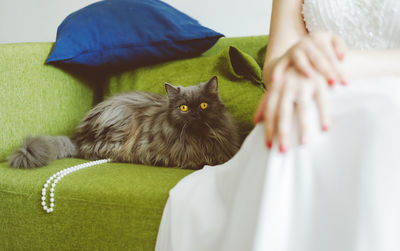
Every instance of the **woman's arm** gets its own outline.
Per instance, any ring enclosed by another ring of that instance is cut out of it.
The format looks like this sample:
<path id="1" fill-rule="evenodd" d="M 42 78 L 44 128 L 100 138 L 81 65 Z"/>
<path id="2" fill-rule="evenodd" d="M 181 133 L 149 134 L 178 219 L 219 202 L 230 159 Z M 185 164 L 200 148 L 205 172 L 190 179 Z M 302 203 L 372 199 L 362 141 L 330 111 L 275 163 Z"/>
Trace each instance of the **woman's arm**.
<path id="1" fill-rule="evenodd" d="M 338 36 L 327 33 L 319 33 L 312 35 L 308 35 L 301 12 L 303 0 L 274 0 L 273 3 L 270 32 L 269 41 L 263 71 L 263 75 L 264 85 L 268 88 L 272 81 L 279 81 L 290 66 L 294 66 L 298 71 L 306 77 L 310 77 L 310 73 L 315 70 L 324 76 L 328 82 L 333 83 L 334 81 L 345 82 L 344 77 L 339 67 L 338 62 L 345 54 L 346 50 L 346 46 L 343 40 Z"/>
<path id="2" fill-rule="evenodd" d="M 342 63 L 342 67 L 347 77 L 352 80 L 359 79 L 363 79 L 371 77 L 384 76 L 400 76 L 400 49 L 391 49 L 389 50 L 370 50 L 364 51 L 352 50 L 348 52 Z"/>
<path id="3" fill-rule="evenodd" d="M 306 28 L 301 14 L 302 4 L 302 0 L 273 0 L 272 13 L 270 25 L 270 33 L 267 51 L 265 61 L 265 65 L 271 65 L 271 61 L 272 62 L 281 56 L 291 47 L 300 40 L 301 37 L 307 34 Z"/>
<path id="4" fill-rule="evenodd" d="M 264 84 L 268 87 L 270 80 L 272 68 L 276 60 L 286 53 L 287 50 L 299 41 L 301 37 L 307 34 L 306 28 L 301 15 L 302 1 L 300 0 L 274 0 L 273 2 L 269 38 L 263 72 Z"/>
<path id="5" fill-rule="evenodd" d="M 343 81 L 338 71 L 338 62 L 345 54 L 345 43 L 339 38 L 328 33 L 309 36 L 301 14 L 303 0 L 274 0 L 272 11 L 270 37 L 263 69 L 263 81 L 269 92 L 262 99 L 254 119 L 255 123 L 265 120 L 264 127 L 267 147 L 271 147 L 273 138 L 277 136 L 282 151 L 284 152 L 287 146 L 289 131 L 287 130 L 292 114 L 293 101 L 299 98 L 304 99 L 315 99 L 319 106 L 322 128 L 330 128 L 330 118 L 326 101 L 326 83 L 321 82 L 321 78 L 326 80 L 333 79 Z M 300 123 L 304 118 L 304 112 L 308 106 L 301 106 L 305 109 L 298 109 Z M 306 127 L 299 125 L 300 135 L 305 135 Z M 308 77 L 310 84 L 295 84 L 300 82 L 307 83 L 302 79 Z"/>
<path id="6" fill-rule="evenodd" d="M 276 137 L 280 145 L 281 152 L 285 152 L 288 146 L 289 130 L 293 113 L 298 113 L 299 131 L 302 143 L 307 136 L 307 129 L 305 121 L 305 115 L 311 103 L 315 102 L 319 111 L 321 128 L 328 131 L 331 123 L 331 117 L 327 100 L 327 94 L 329 90 L 326 83 L 331 85 L 335 82 L 340 82 L 345 85 L 348 79 L 365 78 L 382 75 L 400 75 L 400 50 L 374 51 L 352 51 L 348 52 L 345 43 L 340 37 L 327 33 L 308 34 L 301 14 L 302 0 L 274 0 L 272 11 L 270 38 L 263 70 L 263 77 L 264 83 L 268 90 L 267 94 L 262 99 L 254 119 L 255 123 L 263 121 L 267 147 L 271 147 L 272 140 Z M 297 104 L 296 110 L 293 109 L 293 103 Z"/>

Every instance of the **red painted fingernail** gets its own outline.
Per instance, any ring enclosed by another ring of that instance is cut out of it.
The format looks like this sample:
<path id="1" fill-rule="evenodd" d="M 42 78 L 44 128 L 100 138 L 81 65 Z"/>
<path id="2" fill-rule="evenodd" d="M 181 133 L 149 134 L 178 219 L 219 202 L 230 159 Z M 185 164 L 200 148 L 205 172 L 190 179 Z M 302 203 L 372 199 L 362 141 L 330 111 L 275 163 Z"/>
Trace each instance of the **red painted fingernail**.
<path id="1" fill-rule="evenodd" d="M 267 148 L 270 149 L 272 148 L 272 141 L 268 140 L 266 144 Z"/>
<path id="2" fill-rule="evenodd" d="M 279 150 L 281 153 L 286 153 L 287 149 L 282 145 L 280 145 Z"/>
<path id="3" fill-rule="evenodd" d="M 327 80 L 328 84 L 328 85 L 333 86 L 335 82 L 335 80 L 331 78 L 330 78 Z"/>
<path id="4" fill-rule="evenodd" d="M 341 84 L 344 86 L 347 86 L 349 84 L 347 82 L 343 80 L 342 82 L 341 80 Z"/>
<path id="5" fill-rule="evenodd" d="M 329 131 L 329 126 L 325 125 L 323 125 L 322 128 L 322 130 L 326 132 L 327 131 Z"/>

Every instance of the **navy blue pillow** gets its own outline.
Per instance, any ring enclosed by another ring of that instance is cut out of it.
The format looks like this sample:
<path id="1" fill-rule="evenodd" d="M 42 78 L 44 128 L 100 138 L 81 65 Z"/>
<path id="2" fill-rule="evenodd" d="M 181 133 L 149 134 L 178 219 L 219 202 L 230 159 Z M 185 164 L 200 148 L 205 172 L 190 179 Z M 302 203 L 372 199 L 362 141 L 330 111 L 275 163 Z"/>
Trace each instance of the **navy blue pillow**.
<path id="1" fill-rule="evenodd" d="M 106 0 L 92 4 L 69 15 L 57 29 L 57 39 L 53 50 L 46 63 L 54 62 L 80 64 L 92 66 L 124 64 L 128 63 L 137 65 L 141 65 L 175 59 L 196 56 L 208 49 L 223 35 L 201 25 L 195 20 L 162 1 L 156 0 Z"/>

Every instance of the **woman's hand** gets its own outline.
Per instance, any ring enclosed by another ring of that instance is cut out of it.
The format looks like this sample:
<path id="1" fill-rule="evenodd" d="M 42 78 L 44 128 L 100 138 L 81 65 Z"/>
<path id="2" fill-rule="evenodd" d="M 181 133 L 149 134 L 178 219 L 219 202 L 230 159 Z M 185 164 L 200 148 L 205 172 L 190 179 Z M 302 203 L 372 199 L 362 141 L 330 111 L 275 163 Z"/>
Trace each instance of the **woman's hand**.
<path id="1" fill-rule="evenodd" d="M 335 82 L 339 82 L 346 86 L 347 83 L 346 78 L 343 73 L 340 62 L 343 60 L 347 52 L 347 47 L 343 39 L 339 36 L 328 33 L 316 33 L 316 34 L 304 36 L 283 55 L 264 67 L 264 80 L 265 84 L 269 84 L 271 82 L 278 81 L 282 78 L 289 66 L 293 66 L 297 71 L 307 78 L 311 78 L 311 74 L 316 71 L 325 78 L 329 85 L 333 85 Z"/>
<path id="2" fill-rule="evenodd" d="M 289 146 L 290 138 L 290 131 L 295 112 L 297 113 L 298 125 L 298 129 L 301 143 L 307 142 L 307 126 L 306 115 L 315 101 L 318 109 L 320 120 L 322 130 L 327 131 L 331 125 L 331 116 L 327 97 L 329 91 L 329 87 L 326 83 L 324 76 L 311 69 L 311 77 L 307 77 L 299 73 L 295 66 L 289 66 L 280 79 L 272 82 L 269 89 L 260 102 L 258 109 L 254 118 L 254 122 L 257 123 L 264 120 L 264 127 L 267 147 L 271 149 L 273 140 L 276 136 L 280 146 L 280 152 L 286 152 Z"/>
<path id="3" fill-rule="evenodd" d="M 331 118 L 329 110 L 329 105 L 327 101 L 327 94 L 330 86 L 337 82 L 347 85 L 346 78 L 342 69 L 342 61 L 347 53 L 347 47 L 343 39 L 338 36 L 327 33 L 316 33 L 318 34 L 304 36 L 283 55 L 267 64 L 265 64 L 263 72 L 264 83 L 266 84 L 268 93 L 262 99 L 254 119 L 255 124 L 265 119 L 264 127 L 267 147 L 271 148 L 274 137 L 276 137 L 280 145 L 280 151 L 285 153 L 289 146 L 290 130 L 294 113 L 297 113 L 298 125 L 298 129 L 301 143 L 307 142 L 307 126 L 306 115 L 311 106 L 316 103 L 319 113 L 321 128 L 325 131 L 329 129 L 331 125 Z"/>

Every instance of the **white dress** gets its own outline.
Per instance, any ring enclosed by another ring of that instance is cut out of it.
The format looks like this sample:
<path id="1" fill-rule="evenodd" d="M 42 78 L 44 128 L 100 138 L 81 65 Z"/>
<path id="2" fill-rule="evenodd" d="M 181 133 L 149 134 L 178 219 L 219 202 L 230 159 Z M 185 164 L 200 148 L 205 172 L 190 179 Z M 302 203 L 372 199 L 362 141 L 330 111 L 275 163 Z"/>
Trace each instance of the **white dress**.
<path id="1" fill-rule="evenodd" d="M 327 134 L 319 130 L 316 109 L 310 113 L 310 126 L 315 128 L 307 145 L 293 147 L 285 154 L 280 154 L 276 142 L 270 152 L 266 149 L 261 125 L 257 125 L 245 141 L 239 152 L 227 163 L 197 171 L 183 179 L 172 189 L 164 211 L 157 240 L 156 251 L 244 251 L 257 250 L 280 251 L 400 251 L 400 78 L 388 77 L 356 81 L 345 87 L 337 86 L 329 93 L 333 110 L 333 126 Z M 400 0 L 361 0 L 357 1 L 337 0 L 304 0 L 303 13 L 307 28 L 311 32 L 327 30 L 340 34 L 351 47 L 360 49 L 381 48 L 400 48 Z M 297 144 L 297 136 L 293 134 L 293 143 Z M 292 131 L 297 131 L 294 123 Z"/>

